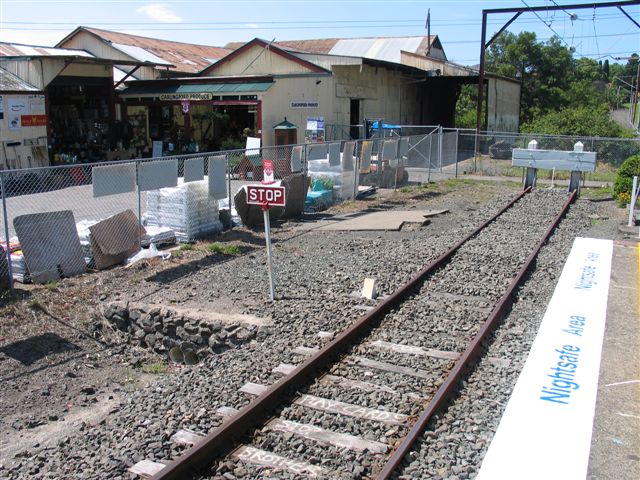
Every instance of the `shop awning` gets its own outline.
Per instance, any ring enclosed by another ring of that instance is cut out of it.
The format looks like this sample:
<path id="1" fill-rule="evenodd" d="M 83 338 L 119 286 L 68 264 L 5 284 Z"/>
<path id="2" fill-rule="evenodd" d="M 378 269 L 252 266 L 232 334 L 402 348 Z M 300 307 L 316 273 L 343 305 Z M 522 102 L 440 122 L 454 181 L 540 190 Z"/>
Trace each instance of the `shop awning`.
<path id="1" fill-rule="evenodd" d="M 201 97 L 196 99 L 206 100 L 206 94 L 212 95 L 235 94 L 244 94 L 266 92 L 275 82 L 228 82 L 226 83 L 196 84 L 168 85 L 139 85 L 141 86 L 133 85 L 128 87 L 118 94 L 122 97 L 157 97 L 166 96 L 165 100 L 180 100 L 183 95 L 186 99 L 191 94 L 205 94 Z"/>

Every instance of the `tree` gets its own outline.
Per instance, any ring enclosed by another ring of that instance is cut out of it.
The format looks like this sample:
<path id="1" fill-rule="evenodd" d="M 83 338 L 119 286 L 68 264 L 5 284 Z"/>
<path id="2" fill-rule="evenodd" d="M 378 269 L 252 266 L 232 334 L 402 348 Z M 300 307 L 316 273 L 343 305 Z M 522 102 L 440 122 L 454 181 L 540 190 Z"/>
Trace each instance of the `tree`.
<path id="1" fill-rule="evenodd" d="M 638 66 L 640 59 L 639 55 L 637 53 L 633 53 L 629 58 L 626 64 L 623 69 L 622 75 L 626 77 L 634 78 L 637 76 L 637 72 Z"/>
<path id="2" fill-rule="evenodd" d="M 521 130 L 525 132 L 540 133 L 555 135 L 566 135 L 612 137 L 617 137 L 626 136 L 624 130 L 610 118 L 608 106 L 604 105 L 583 105 L 581 106 L 571 107 L 547 113 L 535 118 L 532 122 L 523 124 Z"/>
<path id="3" fill-rule="evenodd" d="M 603 69 L 603 73 L 606 79 L 609 80 L 610 76 L 610 69 L 609 60 L 607 59 L 605 59 L 602 69 Z"/>
<path id="4" fill-rule="evenodd" d="M 586 58 L 574 59 L 572 51 L 564 46 L 556 36 L 545 42 L 539 42 L 533 32 L 523 32 L 517 35 L 504 31 L 489 47 L 486 58 L 487 71 L 521 80 L 521 122 L 524 130 L 553 134 L 570 134 L 596 136 L 622 136 L 628 134 L 609 119 L 609 107 L 620 102 L 619 88 L 608 83 L 608 79 L 633 70 L 635 75 L 639 59 L 637 54 L 624 65 L 604 63 Z M 460 112 L 460 119 L 467 119 L 465 112 Z"/>
<path id="5" fill-rule="evenodd" d="M 489 48 L 487 55 L 486 67 L 487 71 L 519 79 L 522 83 L 521 114 L 523 121 L 531 121 L 534 117 L 556 109 L 558 105 L 566 105 L 565 91 L 567 90 L 573 68 L 572 54 L 554 37 L 545 43 L 538 42 L 534 32 L 523 32 L 517 35 L 509 32 L 505 32 L 499 36 Z"/>

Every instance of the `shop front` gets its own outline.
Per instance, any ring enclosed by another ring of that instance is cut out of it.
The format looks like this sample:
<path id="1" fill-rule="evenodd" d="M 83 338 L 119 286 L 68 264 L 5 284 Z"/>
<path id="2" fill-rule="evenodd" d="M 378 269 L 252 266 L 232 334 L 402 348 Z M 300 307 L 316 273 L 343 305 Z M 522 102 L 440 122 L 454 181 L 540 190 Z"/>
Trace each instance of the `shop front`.
<path id="1" fill-rule="evenodd" d="M 112 81 L 110 77 L 57 76 L 46 88 L 46 93 L 49 115 L 49 142 L 50 158 L 54 164 L 65 163 L 90 162 L 105 160 L 107 152 L 116 147 L 117 142 L 123 134 L 113 121 L 112 102 Z"/>
<path id="2" fill-rule="evenodd" d="M 177 83 L 174 79 L 164 81 L 140 81 L 130 82 L 120 94 L 124 107 L 124 120 L 131 127 L 133 145 L 144 158 L 156 155 L 161 151 L 163 155 L 172 155 L 202 151 L 212 151 L 245 148 L 247 136 L 261 137 L 261 94 L 272 86 L 272 81 L 208 83 Z M 184 82 L 191 79 L 180 79 Z"/>

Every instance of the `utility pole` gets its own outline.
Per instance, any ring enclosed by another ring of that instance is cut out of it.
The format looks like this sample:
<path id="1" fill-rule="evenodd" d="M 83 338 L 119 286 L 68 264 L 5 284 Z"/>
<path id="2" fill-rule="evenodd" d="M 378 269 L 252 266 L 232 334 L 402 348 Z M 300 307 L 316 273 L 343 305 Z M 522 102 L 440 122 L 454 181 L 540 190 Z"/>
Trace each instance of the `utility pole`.
<path id="1" fill-rule="evenodd" d="M 478 133 L 482 125 L 482 116 L 484 97 L 485 63 L 485 51 L 508 26 L 519 17 L 522 13 L 543 11 L 547 12 L 561 10 L 574 10 L 604 8 L 617 8 L 630 19 L 630 21 L 640 28 L 640 24 L 630 17 L 623 7 L 635 5 L 640 5 L 640 0 L 629 0 L 625 1 L 619 1 L 596 3 L 589 3 L 565 5 L 553 5 L 526 7 L 491 9 L 482 9 L 481 47 L 478 81 L 477 109 L 476 124 L 476 156 L 479 152 L 479 143 L 477 140 Z M 489 14 L 503 14 L 505 13 L 514 13 L 515 15 L 486 43 L 486 30 L 487 18 Z M 638 72 L 638 79 L 640 79 L 640 69 Z"/>

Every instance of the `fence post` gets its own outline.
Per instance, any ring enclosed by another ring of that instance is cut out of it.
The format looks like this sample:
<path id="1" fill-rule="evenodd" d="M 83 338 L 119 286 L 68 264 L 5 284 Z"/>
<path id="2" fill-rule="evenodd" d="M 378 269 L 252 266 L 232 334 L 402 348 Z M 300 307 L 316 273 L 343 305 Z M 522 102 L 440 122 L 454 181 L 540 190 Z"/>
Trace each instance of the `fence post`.
<path id="1" fill-rule="evenodd" d="M 0 189 L 2 193 L 3 218 L 4 224 L 5 236 L 6 244 L 6 248 L 5 255 L 6 253 L 7 264 L 9 279 L 9 285 L 12 292 L 14 288 L 13 274 L 11 259 L 11 252 L 9 234 L 8 217 L 6 201 L 6 191 L 5 187 L 4 176 L 2 172 L 0 172 Z"/>
<path id="2" fill-rule="evenodd" d="M 139 248 L 142 248 L 142 228 L 141 205 L 141 192 L 140 187 L 139 170 L 140 162 L 139 159 L 136 163 L 136 180 L 138 216 L 139 224 Z"/>
<path id="3" fill-rule="evenodd" d="M 225 152 L 226 171 L 227 175 L 228 185 L 228 201 L 229 225 L 229 229 L 233 229 L 232 208 L 231 182 L 231 168 L 229 158 L 229 153 Z"/>
<path id="4" fill-rule="evenodd" d="M 634 212 L 635 206 L 638 196 L 638 176 L 633 176 L 633 184 L 631 194 L 631 198 L 629 206 L 628 226 L 631 227 L 634 225 Z"/>
<path id="5" fill-rule="evenodd" d="M 438 131 L 438 167 L 441 174 L 442 172 L 442 160 L 443 138 L 443 130 L 442 126 L 439 126 Z"/>
<path id="6" fill-rule="evenodd" d="M 431 163 L 432 149 L 432 145 L 433 133 L 429 133 L 429 147 L 428 166 L 428 172 L 427 183 L 431 182 L 430 181 Z"/>
<path id="7" fill-rule="evenodd" d="M 458 178 L 458 149 L 459 133 L 459 129 L 455 129 L 455 147 L 454 151 L 455 159 L 455 178 Z"/>
<path id="8" fill-rule="evenodd" d="M 308 176 L 308 148 L 309 144 L 305 142 L 303 150 L 304 154 L 303 173 L 304 171 L 305 176 Z"/>
<path id="9" fill-rule="evenodd" d="M 361 151 L 358 147 L 360 141 L 356 141 L 354 147 L 353 167 L 354 169 L 354 192 L 353 200 L 356 200 L 359 188 L 359 181 L 358 174 L 359 170 L 360 152 Z"/>

